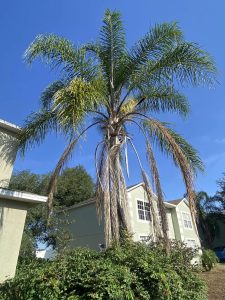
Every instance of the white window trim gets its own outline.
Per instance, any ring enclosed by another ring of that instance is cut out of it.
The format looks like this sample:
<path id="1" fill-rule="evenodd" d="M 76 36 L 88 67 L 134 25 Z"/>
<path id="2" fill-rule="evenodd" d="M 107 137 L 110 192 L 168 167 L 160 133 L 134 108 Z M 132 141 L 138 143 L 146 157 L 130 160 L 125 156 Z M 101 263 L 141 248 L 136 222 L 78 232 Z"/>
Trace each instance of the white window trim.
<path id="1" fill-rule="evenodd" d="M 148 223 L 147 224 L 151 223 L 151 217 L 152 219 L 151 212 L 150 210 L 150 220 L 143 220 L 139 218 L 138 207 L 137 201 L 141 201 L 146 203 L 150 203 L 149 202 L 143 199 L 137 198 L 135 198 L 136 204 L 136 211 L 137 221 L 141 223 L 146 223 L 144 224 Z"/>
<path id="2" fill-rule="evenodd" d="M 151 237 L 149 236 L 151 235 L 146 233 L 143 233 L 139 234 L 139 242 L 143 242 L 141 241 L 141 237 L 145 236 L 147 238 Z M 149 239 L 149 241 L 145 244 L 149 244 L 151 241 L 151 239 Z"/>
<path id="3" fill-rule="evenodd" d="M 190 230 L 193 231 L 193 227 L 194 229 L 193 224 L 192 218 L 190 213 L 185 211 L 181 211 L 182 221 L 183 228 L 186 230 Z M 191 228 L 187 227 L 185 227 L 184 222 L 185 219 L 184 218 L 183 214 L 188 214 L 190 217 L 191 224 Z"/>
<path id="4" fill-rule="evenodd" d="M 184 243 L 185 241 L 185 243 L 188 248 L 187 241 L 191 241 L 195 243 L 195 247 L 192 249 L 199 247 L 197 245 L 197 241 L 193 238 L 185 238 Z M 193 247 L 188 247 L 191 248 Z"/>

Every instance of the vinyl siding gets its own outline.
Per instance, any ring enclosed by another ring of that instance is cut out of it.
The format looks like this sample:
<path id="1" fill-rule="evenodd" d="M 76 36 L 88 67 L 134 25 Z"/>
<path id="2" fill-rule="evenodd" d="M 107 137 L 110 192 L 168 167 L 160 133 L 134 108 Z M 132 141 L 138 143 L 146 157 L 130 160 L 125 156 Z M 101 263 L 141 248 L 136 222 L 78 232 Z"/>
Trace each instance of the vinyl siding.
<path id="1" fill-rule="evenodd" d="M 99 244 L 104 244 L 104 238 L 103 221 L 100 225 L 97 217 L 95 203 L 91 203 L 86 205 L 73 209 L 66 211 L 65 214 L 61 214 L 62 220 L 66 218 L 67 219 L 66 224 L 63 224 L 64 229 L 71 235 L 72 239 L 70 243 L 70 247 L 86 247 L 98 250 L 99 248 Z"/>
<path id="2" fill-rule="evenodd" d="M 147 197 L 145 192 L 142 186 L 141 186 L 134 189 L 128 193 L 128 197 L 130 209 L 130 217 L 132 221 L 132 231 L 133 237 L 135 241 L 139 241 L 140 239 L 140 235 L 146 235 L 148 236 L 153 234 L 152 225 L 152 223 L 148 221 L 143 220 L 139 220 L 138 213 L 137 204 L 137 200 L 147 201 Z"/>
<path id="3" fill-rule="evenodd" d="M 185 240 L 189 239 L 191 240 L 195 240 L 197 245 L 200 246 L 200 242 L 196 228 L 192 220 L 192 227 L 191 229 L 187 228 L 185 228 L 183 220 L 183 217 L 182 212 L 187 213 L 190 215 L 191 215 L 190 210 L 188 206 L 185 202 L 186 201 L 183 201 L 177 206 L 176 211 L 177 209 L 177 214 L 179 221 L 179 226 L 181 234 L 181 240 L 185 242 Z"/>

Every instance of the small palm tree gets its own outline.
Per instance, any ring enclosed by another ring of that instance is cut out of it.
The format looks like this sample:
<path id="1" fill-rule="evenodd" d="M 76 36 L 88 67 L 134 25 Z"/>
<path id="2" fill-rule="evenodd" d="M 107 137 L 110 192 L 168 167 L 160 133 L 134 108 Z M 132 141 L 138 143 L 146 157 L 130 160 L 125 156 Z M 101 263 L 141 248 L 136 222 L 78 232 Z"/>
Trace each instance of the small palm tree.
<path id="1" fill-rule="evenodd" d="M 96 146 L 95 156 L 97 180 L 97 208 L 99 215 L 103 213 L 106 243 L 108 247 L 113 240 L 119 242 L 122 228 L 129 231 L 129 226 L 126 185 L 124 177 L 124 169 L 128 169 L 127 156 L 127 144 L 133 150 L 138 160 L 153 218 L 155 239 L 163 236 L 167 250 L 169 248 L 167 220 L 159 174 L 153 151 L 153 144 L 158 144 L 161 151 L 172 158 L 182 174 L 187 190 L 188 197 L 193 217 L 195 216 L 195 206 L 193 192 L 193 177 L 197 170 L 202 168 L 202 164 L 195 150 L 177 133 L 165 123 L 153 118 L 154 113 L 173 112 L 186 117 L 189 110 L 187 99 L 176 89 L 180 85 L 189 84 L 195 86 L 202 84 L 210 85 L 214 83 L 215 66 L 209 55 L 196 44 L 185 41 L 181 30 L 176 23 L 163 23 L 154 27 L 130 49 L 126 48 L 125 34 L 120 13 L 106 10 L 98 41 L 77 47 L 66 39 L 55 35 L 38 35 L 25 52 L 25 58 L 28 63 L 32 63 L 34 59 L 40 58 L 54 69 L 60 70 L 60 79 L 52 83 L 42 94 L 40 110 L 28 117 L 21 138 L 20 145 L 22 152 L 36 144 L 41 143 L 50 130 L 61 133 L 68 138 L 68 145 L 59 161 L 54 172 L 49 188 L 49 197 L 48 206 L 50 210 L 58 176 L 65 162 L 70 156 L 75 146 L 82 136 L 92 127 L 98 127 L 102 133 L 102 140 Z M 162 229 L 159 224 L 158 215 L 152 202 L 152 192 L 146 172 L 143 168 L 130 131 L 131 126 L 137 127 L 140 131 L 146 144 L 146 151 L 157 195 L 157 206 L 162 222 Z"/>

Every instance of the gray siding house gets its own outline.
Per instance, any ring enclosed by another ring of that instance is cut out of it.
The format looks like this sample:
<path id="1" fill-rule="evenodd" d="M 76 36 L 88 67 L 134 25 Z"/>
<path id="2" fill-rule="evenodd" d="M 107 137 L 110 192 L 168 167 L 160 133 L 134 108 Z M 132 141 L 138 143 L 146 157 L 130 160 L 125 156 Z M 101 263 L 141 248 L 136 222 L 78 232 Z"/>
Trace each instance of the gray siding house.
<path id="1" fill-rule="evenodd" d="M 105 244 L 104 239 L 104 234 L 103 223 L 99 223 L 96 211 L 95 200 L 91 199 L 67 208 L 63 213 L 68 221 L 67 225 L 63 225 L 66 230 L 68 231 L 72 238 L 70 242 L 70 247 L 89 247 L 98 250 L 100 246 Z M 168 234 L 170 239 L 172 239 L 185 242 L 189 247 L 201 247 L 199 236 L 195 224 L 193 224 L 189 207 L 185 198 L 168 202 L 165 202 L 167 216 L 168 220 L 169 230 Z M 142 182 L 127 189 L 131 231 L 132 232 L 134 241 L 142 241 L 144 242 L 150 238 L 154 239 L 152 227 L 152 219 L 150 213 L 149 205 Z"/>

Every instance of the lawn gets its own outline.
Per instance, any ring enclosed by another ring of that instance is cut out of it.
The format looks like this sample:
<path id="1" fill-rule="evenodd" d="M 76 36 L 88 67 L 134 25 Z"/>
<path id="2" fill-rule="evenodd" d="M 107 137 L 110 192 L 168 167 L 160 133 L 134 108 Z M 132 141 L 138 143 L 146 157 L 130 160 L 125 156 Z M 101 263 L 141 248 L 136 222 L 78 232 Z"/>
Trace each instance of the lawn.
<path id="1" fill-rule="evenodd" d="M 207 282 L 208 288 L 208 292 L 209 300 L 225 300 L 225 264 L 218 264 L 214 269 L 209 272 L 205 272 L 201 274 L 201 277 Z"/>

